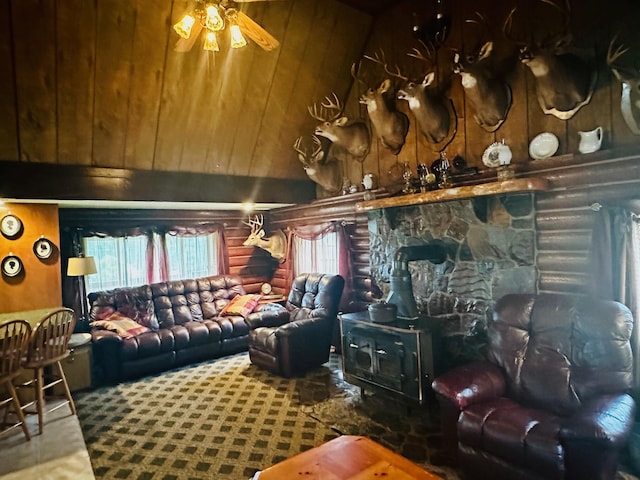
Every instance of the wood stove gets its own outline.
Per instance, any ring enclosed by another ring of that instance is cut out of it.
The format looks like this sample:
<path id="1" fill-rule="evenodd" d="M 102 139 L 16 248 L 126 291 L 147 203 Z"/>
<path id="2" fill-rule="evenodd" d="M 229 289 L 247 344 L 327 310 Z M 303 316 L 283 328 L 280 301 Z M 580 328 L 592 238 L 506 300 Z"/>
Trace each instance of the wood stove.
<path id="1" fill-rule="evenodd" d="M 434 361 L 435 332 L 432 322 L 427 318 L 420 317 L 409 322 L 405 320 L 397 320 L 392 323 L 375 323 L 371 321 L 368 312 L 356 312 L 358 313 L 341 314 L 339 318 L 341 330 L 343 370 L 345 380 L 364 389 L 366 387 L 381 388 L 420 404 L 424 403 L 435 374 Z"/>

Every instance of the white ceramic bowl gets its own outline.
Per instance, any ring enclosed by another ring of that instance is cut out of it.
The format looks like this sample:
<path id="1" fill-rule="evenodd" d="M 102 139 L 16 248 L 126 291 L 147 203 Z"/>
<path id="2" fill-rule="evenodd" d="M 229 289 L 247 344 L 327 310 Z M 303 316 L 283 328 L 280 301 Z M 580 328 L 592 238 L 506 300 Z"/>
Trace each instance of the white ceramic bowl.
<path id="1" fill-rule="evenodd" d="M 529 146 L 529 155 L 534 159 L 544 159 L 553 156 L 559 148 L 559 140 L 554 134 L 547 132 L 543 132 L 536 136 L 531 142 Z"/>

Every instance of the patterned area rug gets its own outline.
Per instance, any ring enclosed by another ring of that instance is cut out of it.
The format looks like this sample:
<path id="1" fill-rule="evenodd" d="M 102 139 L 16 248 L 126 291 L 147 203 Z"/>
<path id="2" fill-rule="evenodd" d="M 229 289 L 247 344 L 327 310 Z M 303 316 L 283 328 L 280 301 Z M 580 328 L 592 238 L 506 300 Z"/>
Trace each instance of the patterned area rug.
<path id="1" fill-rule="evenodd" d="M 409 408 L 391 397 L 367 391 L 363 399 L 360 389 L 342 380 L 341 358 L 333 353 L 329 363 L 301 378 L 284 379 L 251 365 L 247 352 L 112 386 L 107 386 L 79 394 L 76 399 L 79 419 L 96 479 L 166 480 L 227 479 L 248 480 L 258 471 L 289 457 L 325 442 L 341 434 L 364 435 L 423 466 L 447 480 L 459 480 L 460 476 L 455 469 L 433 465 L 441 443 L 435 401 L 421 407 Z M 625 471 L 620 471 L 616 479 L 638 480 Z"/>
<path id="2" fill-rule="evenodd" d="M 427 439 L 433 429 L 412 421 L 410 412 L 396 404 L 386 411 L 375 413 L 378 403 L 374 396 L 362 402 L 359 389 L 343 381 L 339 356 L 333 354 L 330 363 L 300 378 L 286 379 L 273 375 L 250 364 L 248 354 L 243 353 L 112 386 L 107 386 L 77 395 L 78 415 L 96 478 L 111 479 L 249 479 L 259 470 L 343 434 L 365 435 L 422 464 L 428 458 Z M 394 418 L 416 424 L 400 432 L 392 432 Z"/>

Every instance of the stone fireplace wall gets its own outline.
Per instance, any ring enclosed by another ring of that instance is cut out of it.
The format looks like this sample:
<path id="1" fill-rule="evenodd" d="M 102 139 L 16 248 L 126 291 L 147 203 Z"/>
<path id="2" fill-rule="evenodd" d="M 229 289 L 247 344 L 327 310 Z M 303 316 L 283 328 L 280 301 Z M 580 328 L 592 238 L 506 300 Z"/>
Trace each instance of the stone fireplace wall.
<path id="1" fill-rule="evenodd" d="M 437 265 L 427 261 L 414 261 L 409 264 L 414 294 L 420 313 L 436 319 L 442 335 L 442 368 L 446 369 L 478 357 L 482 354 L 485 344 L 486 321 L 495 301 L 506 293 L 536 292 L 537 283 L 535 214 L 533 194 L 515 194 L 380 210 L 369 213 L 371 276 L 375 295 L 380 299 L 385 299 L 389 293 L 391 268 L 396 250 L 402 246 L 427 244 L 435 239 L 444 242 L 447 250 L 447 261 Z"/>

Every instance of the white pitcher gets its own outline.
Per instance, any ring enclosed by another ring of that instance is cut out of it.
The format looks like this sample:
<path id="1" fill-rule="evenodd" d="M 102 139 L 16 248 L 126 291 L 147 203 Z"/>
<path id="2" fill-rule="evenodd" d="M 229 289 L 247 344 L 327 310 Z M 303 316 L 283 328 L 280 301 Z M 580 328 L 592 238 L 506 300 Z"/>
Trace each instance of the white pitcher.
<path id="1" fill-rule="evenodd" d="M 594 152 L 600 149 L 602 142 L 603 134 L 603 130 L 601 126 L 599 126 L 593 130 L 584 132 L 583 130 L 578 132 L 580 139 L 578 148 L 580 153 L 586 154 Z"/>

